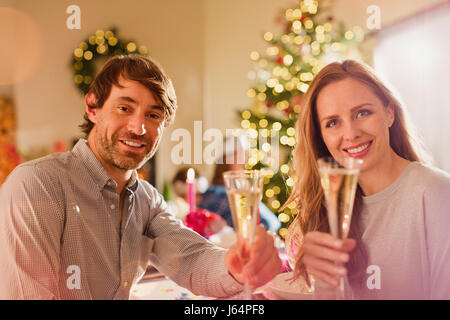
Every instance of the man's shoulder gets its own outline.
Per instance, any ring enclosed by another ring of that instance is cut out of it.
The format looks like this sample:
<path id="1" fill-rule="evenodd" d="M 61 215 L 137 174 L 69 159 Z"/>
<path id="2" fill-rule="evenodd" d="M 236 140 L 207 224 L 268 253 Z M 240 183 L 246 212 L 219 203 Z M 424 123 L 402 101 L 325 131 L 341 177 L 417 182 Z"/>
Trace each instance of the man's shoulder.
<path id="1" fill-rule="evenodd" d="M 151 183 L 146 180 L 140 179 L 138 179 L 138 187 L 136 191 L 143 196 L 147 196 L 151 198 L 159 197 L 163 197 L 162 196 L 159 192 Z"/>
<path id="2" fill-rule="evenodd" d="M 70 152 L 65 152 L 59 153 L 52 154 L 39 158 L 25 162 L 19 165 L 13 170 L 5 181 L 4 185 L 10 185 L 25 184 L 30 185 L 38 183 L 38 184 L 48 182 L 52 183 L 58 181 L 63 177 L 67 176 L 66 173 L 68 167 L 67 165 L 70 160 Z"/>

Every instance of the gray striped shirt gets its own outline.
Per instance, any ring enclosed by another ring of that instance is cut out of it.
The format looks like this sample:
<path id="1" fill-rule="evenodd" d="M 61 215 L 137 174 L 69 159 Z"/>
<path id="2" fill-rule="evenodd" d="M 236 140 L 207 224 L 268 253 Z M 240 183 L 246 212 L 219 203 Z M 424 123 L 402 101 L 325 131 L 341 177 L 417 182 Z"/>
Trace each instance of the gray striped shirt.
<path id="1" fill-rule="evenodd" d="M 147 182 L 136 178 L 136 171 L 127 186 L 121 225 L 119 221 L 119 196 L 115 191 L 117 185 L 109 176 L 88 146 L 86 140 L 80 139 L 72 151 L 54 154 L 20 165 L 12 172 L 0 189 L 0 299 L 129 299 L 131 287 L 141 279 L 149 262 L 172 280 L 196 294 L 218 297 L 233 295 L 243 287 L 231 277 L 225 267 L 224 260 L 226 251 L 215 246 L 196 233 L 187 228 L 168 211 L 166 203 L 156 189 Z"/>

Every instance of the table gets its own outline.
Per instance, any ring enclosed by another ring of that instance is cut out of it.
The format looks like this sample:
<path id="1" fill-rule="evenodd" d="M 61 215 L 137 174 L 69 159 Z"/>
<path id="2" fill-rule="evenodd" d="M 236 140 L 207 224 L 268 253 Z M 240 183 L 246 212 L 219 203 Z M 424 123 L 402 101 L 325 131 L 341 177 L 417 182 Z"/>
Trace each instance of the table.
<path id="1" fill-rule="evenodd" d="M 150 267 L 141 281 L 136 285 L 132 289 L 131 295 L 132 299 L 141 300 L 212 300 L 217 298 L 195 295 L 187 289 L 180 286 L 160 273 L 155 269 Z M 234 232 L 231 227 L 226 226 L 223 230 L 212 237 L 209 240 L 219 246 L 225 248 L 229 248 L 236 240 Z M 254 300 L 264 300 L 271 299 L 277 300 L 281 299 L 268 289 L 268 283 L 266 285 L 256 289 L 253 296 Z M 225 299 L 241 299 L 241 294 L 229 297 Z M 280 255 L 283 255 L 282 251 L 281 244 L 276 245 L 280 251 Z"/>
<path id="2" fill-rule="evenodd" d="M 195 295 L 187 289 L 180 286 L 166 277 L 163 277 L 150 280 L 144 280 L 140 282 L 132 288 L 131 297 L 132 300 L 214 300 L 218 298 L 202 296 Z M 253 299 L 258 300 L 266 300 L 268 299 L 263 293 L 267 286 L 263 286 L 263 287 L 256 289 L 254 294 Z M 239 293 L 238 295 L 229 297 L 222 299 L 228 300 L 241 299 Z M 267 292 L 264 293 L 272 299 L 278 299 L 274 295 L 270 296 Z"/>

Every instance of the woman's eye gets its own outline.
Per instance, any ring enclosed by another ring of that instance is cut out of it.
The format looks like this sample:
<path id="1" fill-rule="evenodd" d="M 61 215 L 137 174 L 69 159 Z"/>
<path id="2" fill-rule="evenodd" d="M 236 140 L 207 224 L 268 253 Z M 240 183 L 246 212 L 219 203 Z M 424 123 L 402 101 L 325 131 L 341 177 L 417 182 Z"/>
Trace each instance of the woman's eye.
<path id="1" fill-rule="evenodd" d="M 336 126 L 337 124 L 337 120 L 334 119 L 329 121 L 326 123 L 326 128 L 330 128 Z"/>
<path id="2" fill-rule="evenodd" d="M 128 111 L 129 110 L 127 106 L 121 105 L 120 107 L 119 105 L 119 110 L 124 111 Z"/>
<path id="3" fill-rule="evenodd" d="M 358 111 L 357 116 L 357 118 L 366 116 L 371 114 L 372 113 L 368 110 L 365 109 Z"/>

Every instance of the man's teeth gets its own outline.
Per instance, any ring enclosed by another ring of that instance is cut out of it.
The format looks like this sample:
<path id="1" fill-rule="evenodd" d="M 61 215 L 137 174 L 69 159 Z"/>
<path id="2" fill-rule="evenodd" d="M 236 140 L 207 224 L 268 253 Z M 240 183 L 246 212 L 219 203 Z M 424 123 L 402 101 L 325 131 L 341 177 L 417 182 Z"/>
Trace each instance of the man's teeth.
<path id="1" fill-rule="evenodd" d="M 368 143 L 364 145 L 357 148 L 349 149 L 346 150 L 350 153 L 357 153 L 361 152 L 366 149 L 369 145 L 371 143 Z"/>
<path id="2" fill-rule="evenodd" d="M 140 147 L 143 145 L 138 143 L 127 141 L 123 141 L 124 143 L 130 146 L 135 147 Z"/>

